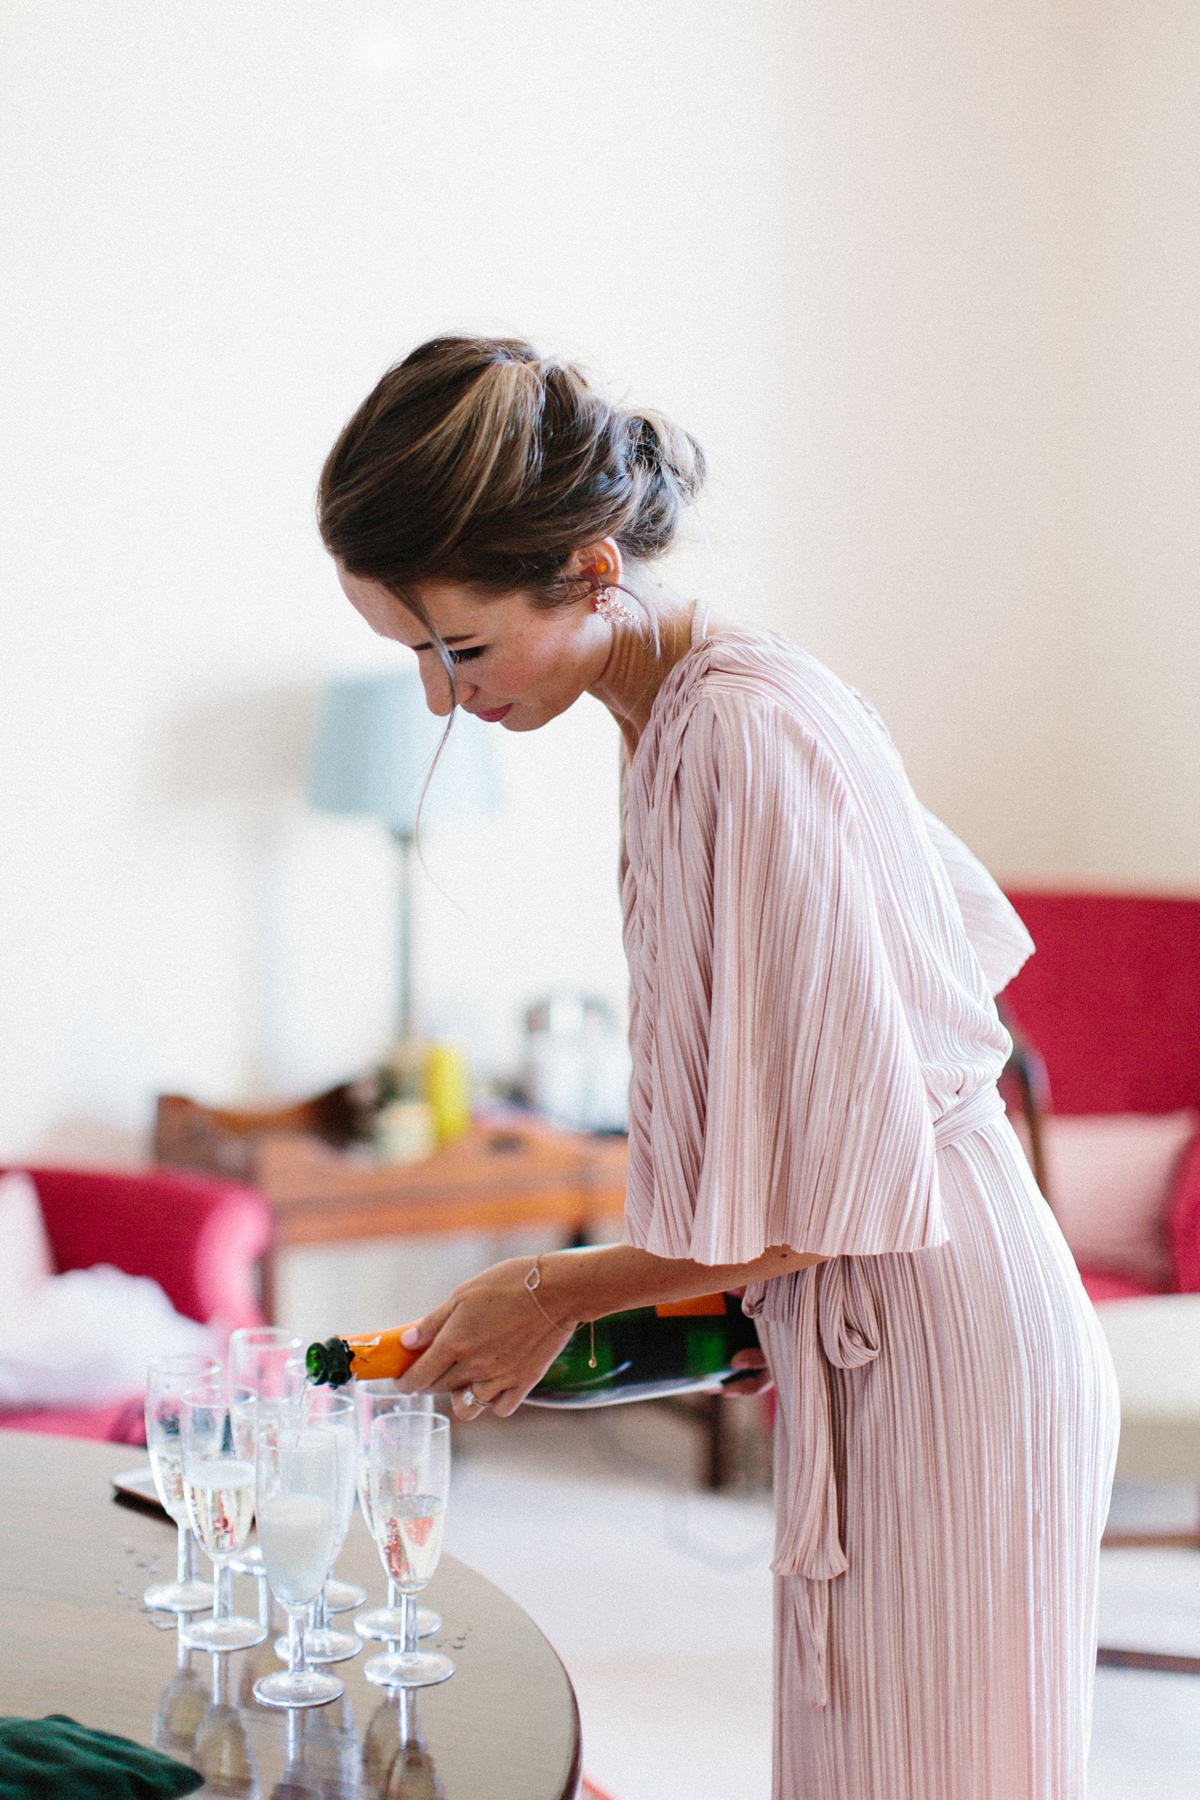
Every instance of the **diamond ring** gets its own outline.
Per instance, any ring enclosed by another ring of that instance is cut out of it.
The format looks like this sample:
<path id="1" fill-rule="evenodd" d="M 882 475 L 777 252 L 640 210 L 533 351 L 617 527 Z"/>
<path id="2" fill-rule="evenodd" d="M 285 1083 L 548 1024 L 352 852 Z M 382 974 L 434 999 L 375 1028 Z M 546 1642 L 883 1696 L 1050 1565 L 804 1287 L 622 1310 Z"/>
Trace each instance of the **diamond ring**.
<path id="1" fill-rule="evenodd" d="M 476 1398 L 472 1389 L 469 1387 L 463 1391 L 461 1397 L 463 1403 L 468 1409 L 472 1409 L 478 1404 Z"/>

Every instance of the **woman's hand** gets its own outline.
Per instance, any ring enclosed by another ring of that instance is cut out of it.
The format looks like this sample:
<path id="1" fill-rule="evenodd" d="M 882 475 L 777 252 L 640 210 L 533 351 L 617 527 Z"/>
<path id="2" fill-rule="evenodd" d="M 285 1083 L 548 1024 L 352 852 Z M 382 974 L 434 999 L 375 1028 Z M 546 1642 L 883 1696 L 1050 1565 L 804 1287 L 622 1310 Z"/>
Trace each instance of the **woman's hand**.
<path id="1" fill-rule="evenodd" d="M 503 1261 L 457 1287 L 447 1300 L 411 1327 L 402 1341 L 425 1352 L 398 1382 L 401 1391 L 450 1391 L 455 1415 L 465 1421 L 476 1417 L 487 1407 L 503 1418 L 513 1413 L 564 1347 L 574 1329 L 575 1320 L 552 1326 L 524 1284 L 532 1258 Z"/>
<path id="2" fill-rule="evenodd" d="M 761 1350 L 749 1348 L 737 1352 L 732 1359 L 732 1368 L 749 1372 L 744 1379 L 727 1381 L 722 1386 L 721 1393 L 744 1397 L 756 1396 L 768 1392 L 774 1383 L 765 1356 Z"/>

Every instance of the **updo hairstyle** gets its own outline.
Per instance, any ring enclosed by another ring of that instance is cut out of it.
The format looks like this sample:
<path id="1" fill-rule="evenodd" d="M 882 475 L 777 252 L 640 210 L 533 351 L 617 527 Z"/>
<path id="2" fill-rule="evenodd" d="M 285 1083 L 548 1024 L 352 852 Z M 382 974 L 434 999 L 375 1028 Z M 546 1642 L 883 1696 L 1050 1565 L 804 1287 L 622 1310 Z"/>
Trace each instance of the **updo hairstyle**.
<path id="1" fill-rule="evenodd" d="M 318 522 L 326 548 L 350 574 L 383 584 L 427 623 L 412 588 L 424 579 L 458 580 L 493 595 L 522 589 L 534 606 L 549 608 L 581 596 L 590 585 L 568 577 L 565 567 L 574 550 L 610 536 L 631 561 L 652 559 L 669 548 L 683 510 L 697 495 L 706 473 L 705 455 L 694 438 L 658 414 L 623 411 L 597 394 L 578 367 L 546 359 L 521 340 L 449 335 L 427 341 L 390 369 L 344 427 L 323 467 L 318 494 Z"/>

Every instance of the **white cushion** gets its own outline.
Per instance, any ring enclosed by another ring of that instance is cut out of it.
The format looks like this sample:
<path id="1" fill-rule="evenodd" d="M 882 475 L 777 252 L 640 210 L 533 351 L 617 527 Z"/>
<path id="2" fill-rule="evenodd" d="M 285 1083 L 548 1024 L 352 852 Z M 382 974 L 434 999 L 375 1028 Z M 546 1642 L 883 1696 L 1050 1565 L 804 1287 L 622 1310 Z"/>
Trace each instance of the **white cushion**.
<path id="1" fill-rule="evenodd" d="M 7 1408 L 89 1406 L 124 1398 L 144 1389 L 149 1361 L 177 1353 L 219 1354 L 212 1334 L 203 1326 L 176 1313 L 159 1285 L 146 1277 L 134 1277 L 106 1264 L 83 1270 L 73 1270 L 41 1283 L 19 1312 L 5 1321 L 0 1343 L 0 1406 Z"/>
<path id="2" fill-rule="evenodd" d="M 1184 1149 L 1197 1130 L 1197 1113 L 1187 1110 L 1165 1115 L 1047 1116 L 1042 1125 L 1050 1203 L 1077 1262 L 1083 1267 L 1127 1275 L 1166 1288 L 1172 1276 L 1166 1229 L 1174 1177 Z"/>
<path id="3" fill-rule="evenodd" d="M 1098 1303 L 1096 1310 L 1113 1358 L 1121 1401 L 1121 1434 L 1116 1474 L 1124 1479 L 1200 1484 L 1200 1294 L 1158 1296 Z"/>
<path id="4" fill-rule="evenodd" d="M 54 1264 L 37 1191 L 31 1177 L 25 1172 L 12 1171 L 0 1177 L 0 1332 L 7 1332 L 10 1323 L 32 1300 L 40 1287 L 54 1275 Z"/>

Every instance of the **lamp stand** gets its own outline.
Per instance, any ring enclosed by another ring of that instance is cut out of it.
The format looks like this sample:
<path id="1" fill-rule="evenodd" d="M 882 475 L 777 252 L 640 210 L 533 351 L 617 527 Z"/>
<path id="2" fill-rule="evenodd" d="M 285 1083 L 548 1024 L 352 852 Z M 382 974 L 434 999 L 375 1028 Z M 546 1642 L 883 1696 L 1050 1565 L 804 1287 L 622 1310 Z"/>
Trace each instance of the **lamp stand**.
<path id="1" fill-rule="evenodd" d="M 399 861 L 398 958 L 399 964 L 397 1034 L 397 1043 L 407 1043 L 413 1035 L 412 933 L 412 854 L 414 846 L 414 835 L 395 829 L 392 834 L 398 848 Z"/>

